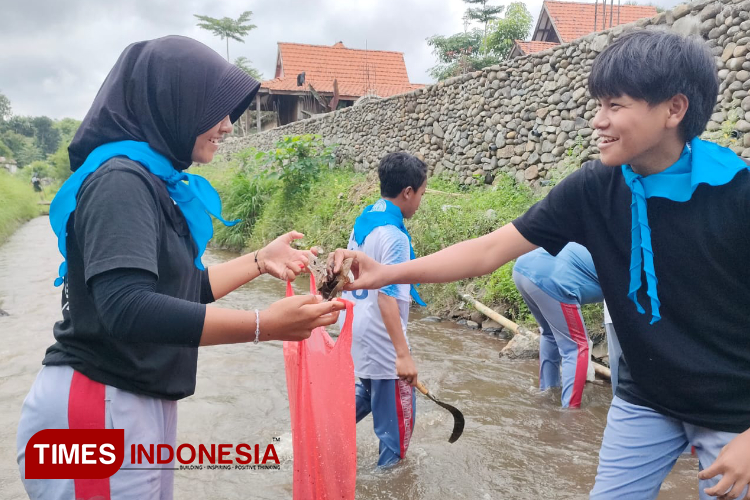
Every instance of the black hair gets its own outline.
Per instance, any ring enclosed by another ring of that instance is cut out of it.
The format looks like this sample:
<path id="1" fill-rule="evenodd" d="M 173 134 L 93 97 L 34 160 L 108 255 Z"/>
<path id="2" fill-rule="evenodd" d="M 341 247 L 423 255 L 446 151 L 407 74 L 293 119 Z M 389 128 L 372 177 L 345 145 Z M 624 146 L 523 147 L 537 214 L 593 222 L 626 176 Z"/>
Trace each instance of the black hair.
<path id="1" fill-rule="evenodd" d="M 678 94 L 684 94 L 689 102 L 688 109 L 679 127 L 683 140 L 689 141 L 703 132 L 716 104 L 719 86 L 716 63 L 713 56 L 701 39 L 686 37 L 662 30 L 637 30 L 621 36 L 611 44 L 594 60 L 588 83 L 590 95 L 597 99 L 601 98 L 626 96 L 644 100 L 651 106 L 664 102 Z"/>
<path id="2" fill-rule="evenodd" d="M 389 198 L 396 198 L 406 187 L 411 187 L 416 191 L 425 181 L 427 177 L 427 166 L 422 160 L 410 154 L 403 152 L 396 152 L 385 155 L 381 160 L 378 168 L 381 196 Z"/>

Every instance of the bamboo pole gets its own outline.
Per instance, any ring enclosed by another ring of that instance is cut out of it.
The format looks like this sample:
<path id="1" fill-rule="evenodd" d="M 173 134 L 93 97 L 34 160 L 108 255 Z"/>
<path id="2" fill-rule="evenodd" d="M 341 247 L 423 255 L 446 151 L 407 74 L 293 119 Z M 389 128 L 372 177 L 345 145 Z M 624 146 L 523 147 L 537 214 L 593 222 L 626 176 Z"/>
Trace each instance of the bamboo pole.
<path id="1" fill-rule="evenodd" d="M 467 294 L 459 294 L 461 298 L 468 302 L 480 312 L 484 314 L 491 319 L 495 321 L 515 334 L 529 335 L 538 338 L 537 334 L 519 325 L 488 307 Z M 611 379 L 611 370 L 601 364 L 591 361 L 597 374 L 607 379 Z"/>
<path id="2" fill-rule="evenodd" d="M 515 334 L 520 334 L 538 336 L 536 333 L 532 332 L 508 319 L 476 300 L 468 294 L 460 294 L 460 297 L 468 302 L 480 312 L 501 325 L 505 328 L 512 331 Z"/>

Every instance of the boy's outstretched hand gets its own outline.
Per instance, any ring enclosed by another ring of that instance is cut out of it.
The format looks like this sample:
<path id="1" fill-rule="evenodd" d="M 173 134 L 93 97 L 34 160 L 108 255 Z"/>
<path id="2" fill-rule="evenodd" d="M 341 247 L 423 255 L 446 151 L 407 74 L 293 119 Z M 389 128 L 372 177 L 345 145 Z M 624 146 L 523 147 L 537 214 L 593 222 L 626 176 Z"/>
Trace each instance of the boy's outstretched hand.
<path id="1" fill-rule="evenodd" d="M 342 262 L 348 258 L 353 258 L 351 269 L 355 279 L 352 283 L 346 284 L 343 290 L 378 289 L 388 284 L 386 271 L 388 266 L 382 265 L 362 252 L 343 249 L 338 249 L 328 255 L 328 267 L 331 273 L 337 273 L 341 268 Z"/>
<path id="2" fill-rule="evenodd" d="M 722 476 L 721 480 L 713 487 L 705 489 L 706 494 L 717 497 L 721 500 L 738 499 L 736 498 L 750 499 L 750 488 L 744 497 L 739 497 L 750 483 L 750 429 L 734 438 L 721 451 L 713 464 L 698 474 L 699 479 L 703 480 L 712 478 L 718 475 Z"/>

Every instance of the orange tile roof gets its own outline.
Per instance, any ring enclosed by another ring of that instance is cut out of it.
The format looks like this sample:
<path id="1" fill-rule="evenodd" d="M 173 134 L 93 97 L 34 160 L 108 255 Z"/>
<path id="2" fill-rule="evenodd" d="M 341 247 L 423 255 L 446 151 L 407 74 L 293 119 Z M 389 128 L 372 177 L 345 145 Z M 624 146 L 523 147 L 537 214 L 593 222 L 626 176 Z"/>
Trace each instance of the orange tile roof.
<path id="1" fill-rule="evenodd" d="M 525 41 L 515 40 L 515 45 L 516 43 L 524 54 L 529 54 L 541 51 L 559 45 L 558 43 L 554 42 L 530 41 Z"/>
<path id="2" fill-rule="evenodd" d="M 610 6 L 605 0 L 606 8 L 606 22 L 604 18 L 602 2 L 598 3 L 596 15 L 596 28 L 595 24 L 595 3 L 568 2 L 545 0 L 543 4 L 550 16 L 563 42 L 568 42 L 596 31 L 602 30 L 604 26 L 608 27 L 613 26 L 630 23 L 642 18 L 654 17 L 657 13 L 655 6 L 627 5 L 614 6 L 613 11 L 610 10 Z"/>
<path id="3" fill-rule="evenodd" d="M 410 91 L 425 85 L 409 83 L 403 53 L 399 52 L 353 49 L 347 48 L 340 42 L 332 46 L 326 46 L 286 43 L 279 42 L 278 64 L 276 78 L 261 83 L 261 88 L 273 91 L 306 92 L 310 83 L 319 92 L 332 93 L 334 77 L 338 82 L 339 92 L 342 97 L 358 97 L 368 94 L 368 90 L 380 97 L 386 97 Z M 297 87 L 297 75 L 305 71 L 305 84 Z"/>

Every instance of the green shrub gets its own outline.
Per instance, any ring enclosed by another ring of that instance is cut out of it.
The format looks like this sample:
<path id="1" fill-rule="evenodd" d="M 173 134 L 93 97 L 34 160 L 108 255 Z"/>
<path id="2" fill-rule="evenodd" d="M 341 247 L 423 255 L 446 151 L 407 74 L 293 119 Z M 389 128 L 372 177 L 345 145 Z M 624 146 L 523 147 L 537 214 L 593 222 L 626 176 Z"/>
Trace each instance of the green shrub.
<path id="1" fill-rule="evenodd" d="M 0 168 L 0 243 L 4 242 L 15 230 L 20 224 L 38 215 L 39 211 L 37 204 L 39 197 L 33 190 L 30 184 L 24 182 L 6 172 L 5 169 Z"/>
<path id="2" fill-rule="evenodd" d="M 263 163 L 267 178 L 280 181 L 283 194 L 287 203 L 295 204 L 303 200 L 319 177 L 323 168 L 332 166 L 334 161 L 333 149 L 324 145 L 321 136 L 307 134 L 299 136 L 285 136 L 275 144 L 275 148 L 267 152 L 257 152 L 255 159 Z"/>
<path id="3" fill-rule="evenodd" d="M 413 239 L 415 250 L 418 256 L 430 254 L 461 241 L 485 235 L 508 223 L 526 211 L 536 199 L 527 187 L 517 185 L 510 176 L 500 175 L 493 186 L 476 186 L 466 187 L 440 177 L 428 180 L 428 190 L 417 213 L 407 224 Z M 498 307 L 512 319 L 525 320 L 528 316 L 528 311 L 513 283 L 511 273 L 512 261 L 489 275 L 459 282 L 450 286 L 443 284 L 427 284 L 420 287 L 420 292 L 433 310 L 448 313 L 459 303 L 458 290 L 465 290 L 478 300 L 489 306 Z"/>

